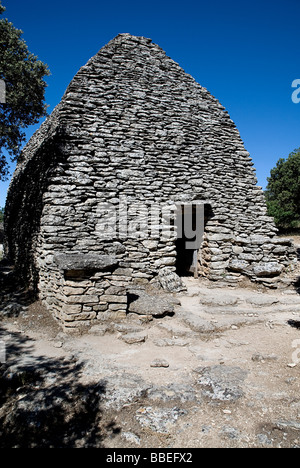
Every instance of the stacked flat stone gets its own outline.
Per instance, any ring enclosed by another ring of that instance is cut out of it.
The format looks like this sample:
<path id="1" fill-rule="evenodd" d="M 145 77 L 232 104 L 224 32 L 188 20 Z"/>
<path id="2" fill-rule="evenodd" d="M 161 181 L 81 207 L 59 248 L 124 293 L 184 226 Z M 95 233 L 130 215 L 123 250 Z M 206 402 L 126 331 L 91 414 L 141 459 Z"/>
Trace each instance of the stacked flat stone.
<path id="1" fill-rule="evenodd" d="M 60 103 L 27 144 L 10 185 L 6 207 L 6 254 L 23 278 L 37 290 L 41 299 L 65 322 L 65 310 L 72 305 L 73 323 L 98 319 L 104 303 L 100 295 L 106 296 L 107 303 L 118 304 L 112 297 L 120 297 L 115 287 L 120 287 L 120 296 L 124 299 L 124 287 L 132 282 L 144 284 L 167 270 L 172 275 L 176 269 L 176 232 L 166 238 L 158 231 L 150 236 L 142 230 L 138 239 L 129 237 L 119 232 L 103 239 L 101 235 L 103 202 L 115 205 L 117 214 L 122 196 L 128 204 L 140 203 L 149 210 L 154 204 L 170 206 L 175 203 L 200 203 L 209 201 L 210 211 L 205 227 L 204 241 L 199 252 L 199 273 L 210 279 L 235 282 L 244 274 L 257 282 L 279 274 L 294 260 L 291 241 L 279 239 L 272 219 L 268 217 L 262 188 L 258 187 L 252 161 L 233 122 L 221 104 L 149 39 L 120 33 L 81 68 L 68 87 Z M 83 274 L 74 281 L 55 259 L 59 254 L 89 256 L 85 268 L 91 275 Z M 99 265 L 88 264 L 92 255 L 98 257 L 112 255 L 118 266 L 106 271 Z M 128 209 L 128 222 L 134 222 L 135 214 Z M 115 274 L 114 268 L 124 269 L 126 275 Z M 94 302 L 85 301 L 85 295 L 95 298 Z M 115 286 L 115 276 L 123 277 Z"/>

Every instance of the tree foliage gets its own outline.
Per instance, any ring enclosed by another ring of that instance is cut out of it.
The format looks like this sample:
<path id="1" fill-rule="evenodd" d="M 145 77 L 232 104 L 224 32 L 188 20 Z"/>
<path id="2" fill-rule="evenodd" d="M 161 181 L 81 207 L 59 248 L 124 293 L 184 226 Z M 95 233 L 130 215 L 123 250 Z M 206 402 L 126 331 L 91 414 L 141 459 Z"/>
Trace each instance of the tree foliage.
<path id="1" fill-rule="evenodd" d="M 298 227 L 300 222 L 300 148 L 290 154 L 286 160 L 282 158 L 277 161 L 276 167 L 271 170 L 270 176 L 268 179 L 268 184 L 265 192 L 268 210 L 268 214 L 274 218 L 276 225 L 280 228 Z"/>
<path id="2" fill-rule="evenodd" d="M 17 29 L 6 19 L 0 19 L 0 79 L 5 82 L 6 95 L 5 103 L 0 104 L 0 180 L 6 180 L 8 173 L 8 162 L 3 152 L 5 148 L 12 160 L 17 160 L 20 155 L 21 146 L 25 139 L 24 129 L 33 124 L 37 123 L 41 117 L 46 115 L 46 110 L 47 106 L 44 103 L 44 98 L 46 83 L 43 78 L 49 74 L 48 66 L 38 59 L 36 56 L 29 52 L 26 42 L 21 37 L 23 32 Z M 5 10 L 0 0 L 0 16 Z"/>

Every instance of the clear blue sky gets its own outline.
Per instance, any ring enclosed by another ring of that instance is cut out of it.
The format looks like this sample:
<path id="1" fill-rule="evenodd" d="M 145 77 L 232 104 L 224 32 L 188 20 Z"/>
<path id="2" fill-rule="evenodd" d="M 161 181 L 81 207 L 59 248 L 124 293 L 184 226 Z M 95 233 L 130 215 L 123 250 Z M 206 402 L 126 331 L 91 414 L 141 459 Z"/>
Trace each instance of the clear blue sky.
<path id="1" fill-rule="evenodd" d="M 135 35 L 149 37 L 163 48 L 170 57 L 177 62 L 203 86 L 207 88 L 226 108 L 237 126 L 247 149 L 250 153 L 257 171 L 258 185 L 265 187 L 270 171 L 280 157 L 287 157 L 289 153 L 300 146 L 300 105 L 292 102 L 292 82 L 300 77 L 300 37 L 299 32 L 300 0 L 294 0 L 185 0 L 152 0 L 148 2 L 128 0 L 101 1 L 54 0 L 47 2 L 36 0 L 1 0 L 7 10 L 4 15 L 18 28 L 24 31 L 23 37 L 28 44 L 29 50 L 49 65 L 51 76 L 47 78 L 46 100 L 50 112 L 60 100 L 67 86 L 80 67 L 102 47 L 119 33 L 127 32 Z M 0 206 L 4 206 L 8 184 L 0 182 Z M 28 139 L 38 126 L 26 130 Z"/>

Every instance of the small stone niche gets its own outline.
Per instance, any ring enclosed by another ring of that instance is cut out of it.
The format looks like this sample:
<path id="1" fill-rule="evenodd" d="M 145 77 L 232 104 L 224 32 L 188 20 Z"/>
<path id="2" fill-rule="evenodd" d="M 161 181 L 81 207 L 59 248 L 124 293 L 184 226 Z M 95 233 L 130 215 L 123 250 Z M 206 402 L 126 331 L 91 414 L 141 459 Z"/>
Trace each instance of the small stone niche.
<path id="1" fill-rule="evenodd" d="M 56 271 L 58 291 L 56 295 L 56 303 L 51 305 L 57 319 L 58 319 L 65 330 L 70 330 L 90 326 L 95 322 L 104 321 L 119 321 L 126 317 L 127 307 L 127 286 L 131 279 L 131 269 L 125 268 L 119 268 L 118 262 L 113 256 L 105 255 L 100 255 L 65 253 L 58 253 L 54 255 L 54 263 L 58 269 L 58 275 Z M 50 308 L 48 302 L 47 307 Z"/>

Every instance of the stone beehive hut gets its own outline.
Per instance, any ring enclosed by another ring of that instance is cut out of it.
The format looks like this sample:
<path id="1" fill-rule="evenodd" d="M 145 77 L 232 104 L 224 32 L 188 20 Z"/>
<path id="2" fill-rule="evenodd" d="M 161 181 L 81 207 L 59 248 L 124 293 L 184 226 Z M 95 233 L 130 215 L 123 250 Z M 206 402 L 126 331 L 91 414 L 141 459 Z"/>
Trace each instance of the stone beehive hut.
<path id="1" fill-rule="evenodd" d="M 170 279 L 191 272 L 196 276 L 236 283 L 242 275 L 266 283 L 281 273 L 291 260 L 291 248 L 288 241 L 277 238 L 273 221 L 267 216 L 263 192 L 257 185 L 252 162 L 231 119 L 220 103 L 149 39 L 121 33 L 98 52 L 77 74 L 70 84 L 60 103 L 27 144 L 10 185 L 6 208 L 6 254 L 22 277 L 37 290 L 40 298 L 68 328 L 99 318 L 113 319 L 126 315 L 128 284 L 145 283 L 157 277 L 165 287 L 170 286 Z M 187 249 L 184 236 L 178 240 L 178 227 L 190 213 L 192 221 L 198 208 L 203 217 L 204 236 L 194 249 Z M 174 214 L 166 217 L 163 210 L 166 206 Z"/>

